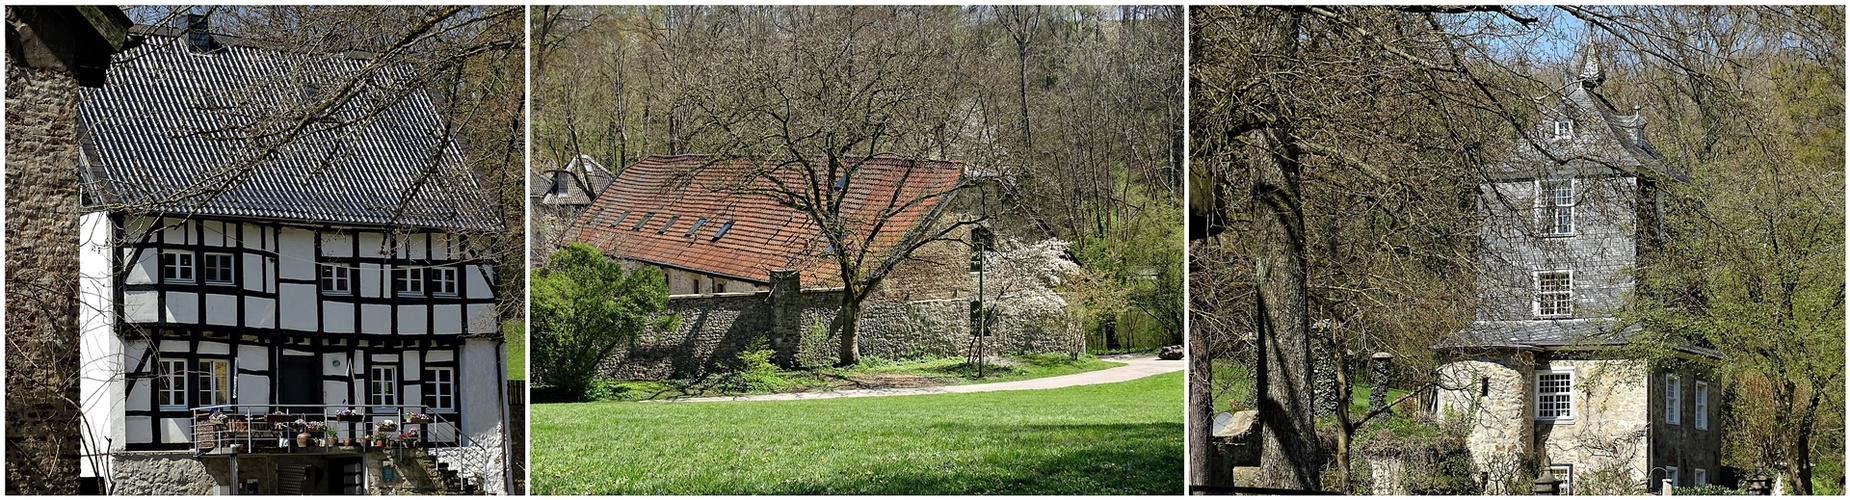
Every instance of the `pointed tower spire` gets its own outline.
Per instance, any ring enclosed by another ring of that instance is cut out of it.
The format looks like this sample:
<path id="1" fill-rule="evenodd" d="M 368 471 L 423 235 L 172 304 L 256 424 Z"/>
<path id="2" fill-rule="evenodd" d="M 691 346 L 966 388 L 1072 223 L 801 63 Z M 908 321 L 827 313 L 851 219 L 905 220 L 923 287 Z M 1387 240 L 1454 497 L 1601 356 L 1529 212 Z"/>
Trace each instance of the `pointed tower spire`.
<path id="1" fill-rule="evenodd" d="M 1593 40 L 1591 31 L 1589 31 L 1578 50 L 1578 65 L 1580 69 L 1576 79 L 1584 86 L 1588 88 L 1596 88 L 1604 81 L 1604 70 L 1601 64 L 1599 47 Z"/>

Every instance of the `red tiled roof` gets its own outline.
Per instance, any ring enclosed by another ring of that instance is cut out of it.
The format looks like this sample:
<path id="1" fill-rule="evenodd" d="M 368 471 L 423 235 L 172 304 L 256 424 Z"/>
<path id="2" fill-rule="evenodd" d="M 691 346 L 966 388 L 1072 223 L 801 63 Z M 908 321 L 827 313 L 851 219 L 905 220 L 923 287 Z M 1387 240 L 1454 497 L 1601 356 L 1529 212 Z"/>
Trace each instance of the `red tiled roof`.
<path id="1" fill-rule="evenodd" d="M 724 162 L 705 155 L 649 156 L 626 168 L 566 232 L 566 240 L 585 242 L 613 256 L 761 283 L 766 282 L 772 269 L 800 269 L 805 287 L 836 281 L 833 260 L 821 258 L 826 245 L 815 223 L 804 213 L 784 206 L 768 195 L 742 193 L 741 179 L 752 179 L 754 186 L 769 186 L 769 180 L 751 175 L 760 169 L 743 160 Z M 921 197 L 930 197 L 887 217 L 874 236 L 875 249 L 892 245 L 922 220 L 931 208 L 949 197 L 936 195 L 957 185 L 968 165 L 958 162 L 877 157 L 866 160 L 851 177 L 840 214 L 856 232 L 867 232 L 884 214 Z M 788 186 L 809 186 L 797 166 L 765 167 Z M 818 180 L 827 191 L 836 180 Z"/>

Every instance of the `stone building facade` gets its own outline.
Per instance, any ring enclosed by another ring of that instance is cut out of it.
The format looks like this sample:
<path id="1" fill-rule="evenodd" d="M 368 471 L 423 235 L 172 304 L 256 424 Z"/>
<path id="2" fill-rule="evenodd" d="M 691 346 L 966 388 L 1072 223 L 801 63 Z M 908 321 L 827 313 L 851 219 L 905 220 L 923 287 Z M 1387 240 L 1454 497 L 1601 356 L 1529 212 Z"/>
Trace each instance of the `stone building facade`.
<path id="1" fill-rule="evenodd" d="M 1646 122 L 1639 112 L 1621 113 L 1598 91 L 1605 78 L 1596 53 L 1583 54 L 1579 74 L 1569 79 L 1555 106 L 1529 134 L 1541 147 L 1516 146 L 1481 187 L 1479 209 L 1488 222 L 1481 234 L 1485 274 L 1481 282 L 1483 302 L 1473 323 L 1435 346 L 1440 354 L 1438 408 L 1443 417 L 1471 419 L 1467 443 L 1489 493 L 1505 493 L 1506 480 L 1552 471 L 1570 493 L 1624 493 L 1644 490 L 1667 478 L 1684 487 L 1720 481 L 1719 381 L 1707 362 L 1719 356 L 1710 348 L 1682 345 L 1665 360 L 1647 361 L 1622 352 L 1644 327 L 1619 321 L 1618 308 L 1635 287 L 1635 266 L 1666 236 L 1660 228 L 1663 186 L 1689 179 L 1668 167 L 1644 134 Z"/>

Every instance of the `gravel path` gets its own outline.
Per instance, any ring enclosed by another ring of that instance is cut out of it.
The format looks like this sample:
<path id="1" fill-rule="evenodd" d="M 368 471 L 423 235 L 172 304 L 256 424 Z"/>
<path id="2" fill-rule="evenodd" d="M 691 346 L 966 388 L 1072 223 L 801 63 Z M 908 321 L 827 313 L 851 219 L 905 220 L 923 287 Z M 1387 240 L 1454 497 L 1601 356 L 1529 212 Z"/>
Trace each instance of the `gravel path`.
<path id="1" fill-rule="evenodd" d="M 647 402 L 696 402 L 797 400 L 854 397 L 870 397 L 1046 389 L 1127 381 L 1155 375 L 1183 370 L 1186 365 L 1182 360 L 1159 360 L 1153 355 L 1130 355 L 1126 356 L 1104 356 L 1099 359 L 1126 363 L 1122 366 L 1082 373 L 1009 382 L 909 388 L 864 389 L 793 393 L 652 400 Z"/>

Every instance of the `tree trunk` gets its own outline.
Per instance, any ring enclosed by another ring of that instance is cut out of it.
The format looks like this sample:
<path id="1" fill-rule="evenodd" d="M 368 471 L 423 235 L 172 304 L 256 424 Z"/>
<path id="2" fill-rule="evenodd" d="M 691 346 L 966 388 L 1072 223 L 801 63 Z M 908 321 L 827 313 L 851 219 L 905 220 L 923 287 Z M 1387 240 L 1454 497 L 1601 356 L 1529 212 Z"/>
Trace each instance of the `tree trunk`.
<path id="1" fill-rule="evenodd" d="M 843 290 L 842 308 L 839 318 L 842 323 L 837 366 L 849 366 L 857 364 L 859 360 L 858 345 L 858 318 L 861 312 L 861 304 L 851 286 Z"/>
<path id="2" fill-rule="evenodd" d="M 1197 337 L 1187 341 L 1187 352 L 1189 380 L 1187 388 L 1187 443 L 1188 483 L 1192 485 L 1218 485 L 1220 476 L 1228 475 L 1228 471 L 1213 470 L 1222 464 L 1212 458 L 1217 451 L 1212 444 L 1212 421 L 1214 410 L 1211 387 L 1212 361 L 1209 343 L 1206 339 Z"/>
<path id="3" fill-rule="evenodd" d="M 1261 364 L 1266 380 L 1258 407 L 1263 432 L 1261 462 L 1261 487 L 1313 490 L 1321 488 L 1319 450 L 1315 432 L 1306 295 L 1306 242 L 1300 203 L 1299 154 L 1286 139 L 1290 137 L 1289 125 L 1281 123 L 1264 139 L 1271 148 L 1269 161 L 1255 162 L 1253 220 L 1258 303 L 1259 340 L 1263 347 Z"/>

